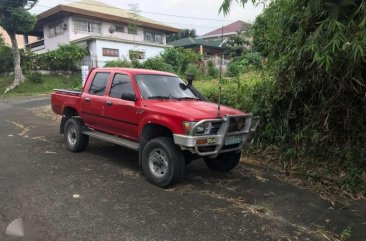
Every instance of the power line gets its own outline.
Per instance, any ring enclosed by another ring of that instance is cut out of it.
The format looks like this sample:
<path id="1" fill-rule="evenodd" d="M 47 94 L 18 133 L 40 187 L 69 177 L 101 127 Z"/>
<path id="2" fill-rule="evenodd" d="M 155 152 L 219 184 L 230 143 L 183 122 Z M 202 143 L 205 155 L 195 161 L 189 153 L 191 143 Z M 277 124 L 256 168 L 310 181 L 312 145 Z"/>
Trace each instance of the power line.
<path id="1" fill-rule="evenodd" d="M 209 18 L 204 18 L 188 16 L 170 14 L 162 13 L 151 12 L 141 11 L 143 13 L 160 15 L 165 16 L 183 18 L 199 20 L 214 21 L 232 22 L 237 20 L 224 20 Z M 164 23 L 177 25 L 182 26 L 190 27 L 192 26 L 202 28 L 212 29 L 213 28 L 217 29 L 221 27 L 222 26 L 216 26 L 200 25 L 188 23 L 187 24 L 183 23 L 169 22 L 164 21 Z M 92 3 L 76 2 L 78 1 L 68 0 L 63 0 L 71 3 L 75 3 L 87 5 L 91 5 L 103 7 L 108 8 L 115 9 L 117 8 L 109 5 L 104 5 Z M 50 6 L 37 4 L 35 7 L 52 8 L 56 6 Z M 38 14 L 45 12 L 40 10 L 38 12 L 33 10 L 30 11 Z M 10 2 L 14 2 L 14 0 L 4 0 L 2 1 Z M 230 28 L 225 28 L 226 30 L 230 30 Z M 233 31 L 238 29 L 234 28 L 236 29 L 232 29 Z M 121 9 L 127 11 L 129 11 L 125 9 Z"/>

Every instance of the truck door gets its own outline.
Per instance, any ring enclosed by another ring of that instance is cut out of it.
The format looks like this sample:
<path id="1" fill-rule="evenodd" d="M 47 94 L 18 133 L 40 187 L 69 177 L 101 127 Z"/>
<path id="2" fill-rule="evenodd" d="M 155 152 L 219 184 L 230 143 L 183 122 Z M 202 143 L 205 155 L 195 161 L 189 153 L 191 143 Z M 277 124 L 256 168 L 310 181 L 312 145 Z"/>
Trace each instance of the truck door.
<path id="1" fill-rule="evenodd" d="M 103 117 L 104 113 L 106 87 L 111 73 L 109 72 L 97 72 L 94 76 L 93 80 L 89 82 L 84 91 L 82 95 L 81 107 L 81 111 L 80 115 L 84 121 L 86 125 L 95 129 L 100 130 L 105 130 L 105 125 Z"/>
<path id="2" fill-rule="evenodd" d="M 113 77 L 108 96 L 106 97 L 106 101 L 104 111 L 104 116 L 107 122 L 108 122 L 109 132 L 121 136 L 134 140 L 138 140 L 138 127 L 137 114 L 138 106 L 136 102 L 136 95 L 131 82 L 129 75 L 120 73 L 116 73 Z"/>

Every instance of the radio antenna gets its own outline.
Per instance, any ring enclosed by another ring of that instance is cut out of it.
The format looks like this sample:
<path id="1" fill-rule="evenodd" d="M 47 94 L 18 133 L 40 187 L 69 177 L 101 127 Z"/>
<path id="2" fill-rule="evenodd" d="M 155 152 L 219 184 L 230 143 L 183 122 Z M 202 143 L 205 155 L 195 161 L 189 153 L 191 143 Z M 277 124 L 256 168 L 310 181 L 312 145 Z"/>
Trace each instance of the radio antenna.
<path id="1" fill-rule="evenodd" d="M 219 80 L 219 88 L 218 105 L 217 114 L 217 118 L 220 118 L 221 112 L 220 108 L 221 104 L 221 97 L 222 81 L 222 68 L 224 56 L 224 54 L 222 51 L 220 63 Z M 221 37 L 222 41 L 221 46 L 222 44 L 224 39 L 223 38 L 223 31 L 224 27 L 222 25 L 221 33 Z"/>

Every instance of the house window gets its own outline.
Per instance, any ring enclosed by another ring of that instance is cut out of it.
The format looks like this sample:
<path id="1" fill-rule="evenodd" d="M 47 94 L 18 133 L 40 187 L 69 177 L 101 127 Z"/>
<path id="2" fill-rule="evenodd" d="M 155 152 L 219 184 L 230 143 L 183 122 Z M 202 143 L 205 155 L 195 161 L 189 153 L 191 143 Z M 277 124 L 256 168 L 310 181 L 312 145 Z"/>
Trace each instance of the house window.
<path id="1" fill-rule="evenodd" d="M 101 33 L 101 24 L 99 23 L 89 21 L 85 20 L 75 20 L 74 23 L 74 30 L 77 31 L 89 32 L 96 33 Z"/>
<path id="2" fill-rule="evenodd" d="M 125 31 L 124 26 L 118 25 L 114 26 L 116 27 L 116 32 L 119 32 L 124 33 Z"/>
<path id="3" fill-rule="evenodd" d="M 51 24 L 49 31 L 50 31 L 49 33 L 49 37 L 53 37 L 55 36 L 62 35 L 64 32 L 64 28 L 62 27 L 62 23 L 58 23 L 60 24 L 52 25 Z"/>
<path id="4" fill-rule="evenodd" d="M 119 49 L 113 49 L 107 48 L 103 48 L 103 56 L 112 57 L 119 57 Z"/>
<path id="5" fill-rule="evenodd" d="M 146 41 L 159 43 L 163 43 L 163 39 L 162 34 L 154 32 L 146 31 L 144 33 L 144 40 Z"/>
<path id="6" fill-rule="evenodd" d="M 141 60 L 145 59 L 145 53 L 142 51 L 130 50 L 129 53 L 129 58 L 132 60 Z"/>

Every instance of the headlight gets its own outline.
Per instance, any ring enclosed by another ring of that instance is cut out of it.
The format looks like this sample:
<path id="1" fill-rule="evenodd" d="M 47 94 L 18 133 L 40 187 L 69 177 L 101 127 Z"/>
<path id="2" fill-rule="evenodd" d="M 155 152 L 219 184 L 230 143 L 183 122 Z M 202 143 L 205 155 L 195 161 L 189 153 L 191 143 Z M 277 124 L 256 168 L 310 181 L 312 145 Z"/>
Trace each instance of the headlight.
<path id="1" fill-rule="evenodd" d="M 204 124 L 200 124 L 196 129 L 195 133 L 199 135 L 200 134 L 208 134 L 206 133 L 208 129 L 209 123 L 202 123 Z M 186 135 L 189 135 L 192 129 L 195 125 L 198 122 L 183 122 L 183 125 Z"/>
<path id="2" fill-rule="evenodd" d="M 183 122 L 183 127 L 186 135 L 189 135 L 193 127 L 197 122 Z"/>

